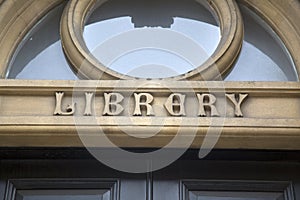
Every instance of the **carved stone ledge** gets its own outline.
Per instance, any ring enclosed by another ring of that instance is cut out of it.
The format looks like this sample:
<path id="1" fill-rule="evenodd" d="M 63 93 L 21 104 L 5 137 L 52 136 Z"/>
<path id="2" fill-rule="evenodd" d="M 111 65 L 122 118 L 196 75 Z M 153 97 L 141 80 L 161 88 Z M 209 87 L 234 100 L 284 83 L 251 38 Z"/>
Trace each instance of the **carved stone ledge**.
<path id="1" fill-rule="evenodd" d="M 141 82 L 139 87 L 135 81 L 122 81 L 117 84 L 110 81 L 54 81 L 33 81 L 4 80 L 0 82 L 0 147 L 83 147 L 79 134 L 86 134 L 91 138 L 95 137 L 99 139 L 99 127 L 105 133 L 100 137 L 107 137 L 116 144 L 122 147 L 142 147 L 157 148 L 166 145 L 180 131 L 182 138 L 195 137 L 191 147 L 196 148 L 200 147 L 209 129 L 216 129 L 221 130 L 221 136 L 215 148 L 230 149 L 271 149 L 300 150 L 300 83 L 232 82 L 210 82 L 210 88 L 203 82 L 187 82 L 151 81 Z M 116 116 L 103 116 L 104 106 L 104 92 L 118 92 L 124 96 L 124 100 L 121 104 L 127 112 L 123 112 Z M 215 95 L 216 99 L 215 105 L 220 115 L 215 117 L 197 115 L 199 105 L 197 97 L 197 93 L 209 93 Z M 185 116 L 176 116 L 170 115 L 164 105 L 172 92 L 180 93 L 186 95 Z M 150 92 L 154 99 L 152 105 L 155 116 L 147 116 L 145 110 L 146 106 L 141 106 L 142 116 L 134 114 L 135 105 L 133 93 L 146 93 Z M 65 93 L 61 105 L 63 109 L 69 104 L 76 101 L 76 113 L 72 116 L 53 116 L 56 99 L 55 95 L 58 90 Z M 227 99 L 226 104 L 226 110 L 222 109 L 222 102 L 227 94 L 249 94 L 241 106 L 244 118 L 236 117 L 235 112 L 235 105 Z M 91 115 L 85 116 L 86 99 L 84 95 L 94 93 L 91 105 Z M 180 142 L 177 145 L 178 149 L 185 144 Z M 154 131 L 159 132 L 153 137 Z"/>

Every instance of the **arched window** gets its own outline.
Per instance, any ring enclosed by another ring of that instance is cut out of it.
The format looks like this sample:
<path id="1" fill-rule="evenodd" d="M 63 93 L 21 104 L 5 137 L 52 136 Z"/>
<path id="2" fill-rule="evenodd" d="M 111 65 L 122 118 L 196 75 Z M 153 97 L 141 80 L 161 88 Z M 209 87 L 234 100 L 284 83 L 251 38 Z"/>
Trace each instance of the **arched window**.
<path id="1" fill-rule="evenodd" d="M 82 37 L 87 54 L 96 59 L 103 65 L 119 74 L 131 77 L 146 78 L 165 78 L 179 76 L 190 72 L 198 68 L 213 57 L 214 52 L 223 46 L 220 42 L 222 35 L 219 16 L 210 6 L 193 0 L 185 1 L 176 0 L 150 1 L 141 3 L 135 0 L 126 0 L 126 2 L 118 0 L 111 0 L 99 6 L 94 6 L 92 11 L 86 19 L 83 35 L 77 37 Z M 226 69 L 226 74 L 220 71 L 225 81 L 298 81 L 297 68 L 289 49 L 274 29 L 261 17 L 242 1 L 239 5 L 243 20 L 244 34 L 241 50 L 236 60 L 232 59 L 233 64 L 230 70 Z M 66 6 L 66 2 L 56 7 L 41 19 L 26 35 L 11 58 L 5 78 L 28 79 L 62 79 L 71 80 L 80 77 L 74 69 L 75 62 L 66 58 L 63 51 L 59 32 L 61 17 Z"/>

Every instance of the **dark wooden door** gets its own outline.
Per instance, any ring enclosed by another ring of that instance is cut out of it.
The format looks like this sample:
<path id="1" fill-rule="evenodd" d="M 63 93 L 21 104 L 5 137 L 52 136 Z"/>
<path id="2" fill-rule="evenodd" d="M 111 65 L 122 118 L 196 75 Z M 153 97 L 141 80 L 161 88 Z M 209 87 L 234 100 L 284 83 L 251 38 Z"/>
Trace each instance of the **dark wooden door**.
<path id="1" fill-rule="evenodd" d="M 2 151 L 0 166 L 0 199 L 9 200 L 15 199 L 20 200 L 51 200 L 55 199 L 68 200 L 180 200 L 249 200 L 264 199 L 268 200 L 283 199 L 300 199 L 300 164 L 298 160 L 298 152 L 291 153 L 281 152 L 237 152 L 220 151 L 204 160 L 199 160 L 196 156 L 198 152 L 190 151 L 179 160 L 166 168 L 155 172 L 142 174 L 132 174 L 119 172 L 103 165 L 86 154 L 68 150 L 58 153 L 54 151 L 27 151 L 21 150 L 12 154 L 7 151 Z"/>

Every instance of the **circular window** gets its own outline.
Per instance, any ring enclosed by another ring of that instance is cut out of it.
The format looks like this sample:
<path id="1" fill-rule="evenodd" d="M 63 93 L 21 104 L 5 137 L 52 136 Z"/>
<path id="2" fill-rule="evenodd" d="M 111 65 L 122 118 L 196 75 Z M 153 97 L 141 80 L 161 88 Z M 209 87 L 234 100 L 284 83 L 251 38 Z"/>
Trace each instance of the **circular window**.
<path id="1" fill-rule="evenodd" d="M 243 35 L 243 27 L 239 11 L 235 2 L 223 0 L 203 1 L 189 0 L 185 1 L 173 0 L 150 1 L 126 0 L 92 1 L 72 0 L 66 9 L 61 24 L 61 32 L 64 51 L 70 63 L 80 76 L 90 79 L 122 79 L 145 78 L 164 78 L 176 80 L 212 80 L 228 73 L 239 54 L 241 48 Z"/>
<path id="2" fill-rule="evenodd" d="M 85 42 L 90 52 L 105 66 L 119 73 L 135 77 L 144 78 L 163 78 L 175 76 L 186 73 L 202 65 L 211 56 L 218 46 L 220 39 L 220 29 L 216 20 L 211 12 L 201 4 L 193 0 L 184 1 L 174 0 L 149 1 L 143 2 L 131 0 L 113 0 L 107 2 L 95 9 L 89 18 L 83 34 Z"/>

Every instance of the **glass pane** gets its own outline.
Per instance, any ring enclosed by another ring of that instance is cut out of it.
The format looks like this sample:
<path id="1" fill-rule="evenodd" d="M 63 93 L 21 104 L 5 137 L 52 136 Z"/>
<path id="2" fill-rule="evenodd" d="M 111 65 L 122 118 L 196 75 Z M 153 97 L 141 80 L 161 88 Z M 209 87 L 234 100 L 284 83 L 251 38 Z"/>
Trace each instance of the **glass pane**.
<path id="1" fill-rule="evenodd" d="M 21 190 L 17 192 L 17 200 L 111 200 L 110 190 Z"/>
<path id="2" fill-rule="evenodd" d="M 146 78 L 163 78 L 185 73 L 199 66 L 208 59 L 210 55 L 214 52 L 220 40 L 220 30 L 215 19 L 212 14 L 206 7 L 195 0 L 149 0 L 145 1 L 135 0 L 110 0 L 97 8 L 90 17 L 84 30 L 84 37 L 87 47 L 98 60 L 106 66 L 120 73 L 132 76 Z"/>
<path id="3" fill-rule="evenodd" d="M 226 79 L 228 81 L 298 81 L 297 77 L 295 67 L 290 55 L 286 48 L 284 47 L 283 43 L 273 30 L 260 18 L 252 11 L 244 6 L 240 4 L 241 11 L 244 19 L 245 33 L 245 38 L 240 57 L 239 58 L 233 70 Z"/>
<path id="4" fill-rule="evenodd" d="M 224 192 L 196 191 L 190 191 L 189 194 L 189 200 L 284 200 L 283 194 L 282 193 L 278 193 L 258 192 Z"/>
<path id="5" fill-rule="evenodd" d="M 61 5 L 50 12 L 34 27 L 24 39 L 23 43 L 19 46 L 19 50 L 15 53 L 15 57 L 11 62 L 8 73 L 7 78 L 26 79 L 54 79 L 52 80 L 64 79 L 68 80 L 77 79 L 76 75 L 73 72 L 70 68 L 64 56 L 61 45 L 60 38 L 59 30 L 60 18 L 63 11 L 64 5 Z"/>

